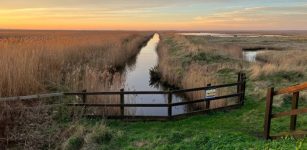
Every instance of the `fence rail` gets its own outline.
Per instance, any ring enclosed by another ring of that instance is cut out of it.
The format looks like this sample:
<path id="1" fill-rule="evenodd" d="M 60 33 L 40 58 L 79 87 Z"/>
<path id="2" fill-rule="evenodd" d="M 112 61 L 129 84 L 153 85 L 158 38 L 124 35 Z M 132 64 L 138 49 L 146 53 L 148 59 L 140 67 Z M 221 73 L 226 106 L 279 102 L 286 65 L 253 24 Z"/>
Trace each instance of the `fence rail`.
<path id="1" fill-rule="evenodd" d="M 199 113 L 204 113 L 214 109 L 210 109 L 210 105 L 211 101 L 229 98 L 234 97 L 238 97 L 238 103 L 234 105 L 218 108 L 221 109 L 226 109 L 231 108 L 236 106 L 240 106 L 244 104 L 245 89 L 246 83 L 246 79 L 245 74 L 239 72 L 238 77 L 238 81 L 235 83 L 226 84 L 218 85 L 214 85 L 208 84 L 207 86 L 203 87 L 187 89 L 167 91 L 125 91 L 122 89 L 117 92 L 88 92 L 85 90 L 82 92 L 74 92 L 64 93 L 64 95 L 77 95 L 82 97 L 82 103 L 71 103 L 66 105 L 71 106 L 79 106 L 84 108 L 84 112 L 89 107 L 120 107 L 120 116 L 107 116 L 110 118 L 118 118 L 122 119 L 133 118 L 135 119 L 140 118 L 148 120 L 159 120 L 172 119 L 178 117 Z M 210 98 L 205 98 L 194 100 L 187 101 L 183 102 L 173 102 L 173 94 L 181 94 L 189 92 L 203 91 L 222 88 L 232 87 L 237 86 L 237 92 L 232 94 L 219 96 L 215 96 Z M 143 94 L 155 95 L 160 94 L 167 95 L 167 103 L 159 104 L 129 104 L 125 103 L 125 95 L 141 95 Z M 167 107 L 167 116 L 147 116 L 125 115 L 124 110 L 128 107 Z M 120 95 L 120 103 L 118 104 L 90 103 L 87 103 L 87 97 L 93 95 Z M 178 115 L 173 115 L 172 112 L 173 107 L 177 106 L 193 104 L 198 103 L 202 103 L 200 102 L 205 102 L 207 107 L 203 110 L 196 111 Z"/>
<path id="2" fill-rule="evenodd" d="M 149 120 L 161 120 L 177 118 L 194 114 L 205 113 L 211 110 L 216 110 L 233 108 L 244 104 L 246 80 L 245 74 L 239 72 L 238 79 L 236 83 L 225 84 L 219 85 L 214 85 L 208 84 L 207 86 L 203 87 L 187 89 L 167 91 L 125 91 L 122 88 L 120 91 L 106 92 L 87 92 L 85 89 L 81 92 L 70 92 L 60 93 L 42 94 L 26 96 L 11 97 L 5 98 L 0 98 L 0 101 L 3 102 L 21 100 L 27 100 L 43 98 L 47 98 L 65 96 L 78 96 L 82 99 L 82 103 L 70 103 L 66 106 L 82 106 L 85 113 L 88 107 L 120 107 L 120 116 L 107 116 L 110 118 L 114 118 L 127 119 L 132 118 L 136 119 L 139 118 Z M 205 98 L 182 102 L 173 102 L 173 94 L 201 91 L 223 88 L 227 88 L 228 87 L 237 87 L 236 93 L 226 95 L 216 96 L 208 98 Z M 131 104 L 125 103 L 125 95 L 153 95 L 160 94 L 167 95 L 167 103 L 159 104 Z M 167 107 L 167 116 L 132 116 L 126 115 L 124 110 L 128 107 Z M 200 102 L 205 102 L 206 107 L 202 110 L 195 111 L 177 115 L 173 115 L 172 112 L 173 107 L 177 106 L 193 104 L 198 103 L 202 103 Z M 99 95 L 116 95 L 120 96 L 120 103 L 112 104 L 92 103 L 88 103 L 88 96 L 96 96 Z M 218 108 L 210 109 L 210 105 L 211 101 L 223 99 L 230 98 L 232 97 L 238 97 L 238 103 L 233 105 Z"/>
<path id="3" fill-rule="evenodd" d="M 44 98 L 59 97 L 64 96 L 64 93 L 49 93 L 47 94 L 38 94 L 34 95 L 22 96 L 12 97 L 0 98 L 0 102 L 16 101 L 21 100 L 28 100 L 37 99 Z"/>
<path id="4" fill-rule="evenodd" d="M 300 114 L 307 113 L 307 108 L 304 108 L 298 109 L 298 105 L 299 95 L 300 91 L 307 90 L 307 82 L 304 82 L 304 83 L 280 89 L 275 91 L 273 87 L 268 89 L 267 93 L 266 102 L 266 107 L 264 123 L 264 138 L 267 139 L 274 139 L 289 135 L 294 136 L 307 135 L 307 132 L 303 131 L 296 131 L 296 129 L 297 115 Z M 272 111 L 273 98 L 277 95 L 281 95 L 282 94 L 292 94 L 292 98 L 291 100 L 292 104 L 291 109 L 290 111 L 282 112 L 277 113 L 273 114 Z M 283 117 L 286 116 L 290 116 L 290 132 L 280 133 L 281 134 L 271 136 L 270 134 L 271 124 L 271 120 L 275 118 Z"/>

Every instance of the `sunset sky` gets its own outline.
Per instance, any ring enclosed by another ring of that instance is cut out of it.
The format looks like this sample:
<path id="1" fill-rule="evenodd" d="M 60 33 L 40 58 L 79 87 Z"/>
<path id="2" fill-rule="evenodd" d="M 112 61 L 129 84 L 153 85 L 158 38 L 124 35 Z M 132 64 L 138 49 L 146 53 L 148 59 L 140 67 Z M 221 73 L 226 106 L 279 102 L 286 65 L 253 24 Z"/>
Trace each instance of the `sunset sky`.
<path id="1" fill-rule="evenodd" d="M 0 29 L 64 29 L 115 30 L 209 30 L 298 30 L 307 29 L 307 0 L 151 0 L 58 0 L 0 0 Z"/>

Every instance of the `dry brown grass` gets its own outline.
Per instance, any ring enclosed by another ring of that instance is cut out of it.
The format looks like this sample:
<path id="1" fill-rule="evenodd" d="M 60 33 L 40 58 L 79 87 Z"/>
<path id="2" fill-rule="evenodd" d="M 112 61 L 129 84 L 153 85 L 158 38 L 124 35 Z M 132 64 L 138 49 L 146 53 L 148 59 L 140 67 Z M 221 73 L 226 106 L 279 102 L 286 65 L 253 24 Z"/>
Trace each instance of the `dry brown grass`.
<path id="1" fill-rule="evenodd" d="M 75 90 L 87 89 L 92 90 L 99 90 L 101 86 L 109 85 L 113 78 L 113 74 L 117 71 L 116 67 L 124 65 L 127 60 L 138 53 L 140 47 L 149 37 L 150 33 L 135 32 L 79 31 L 0 31 L 0 49 L 1 53 L 0 58 L 0 97 L 31 94 L 54 90 L 64 89 Z M 100 84 L 98 88 L 92 83 Z"/>
<path id="2" fill-rule="evenodd" d="M 240 61 L 234 61 L 241 57 L 241 49 L 237 49 L 237 47 L 227 46 L 224 45 L 220 46 L 213 44 L 208 43 L 202 44 L 197 44 L 192 42 L 184 36 L 171 34 L 162 34 L 160 43 L 158 47 L 159 61 L 158 69 L 161 74 L 162 80 L 172 85 L 182 88 L 190 88 L 201 87 L 205 86 L 210 83 L 214 85 L 232 81 L 226 81 L 222 79 L 217 76 L 217 72 L 218 72 L 224 69 L 232 69 L 239 72 L 242 68 Z M 207 60 L 201 61 L 190 59 L 202 53 L 229 58 L 233 60 L 227 63 L 223 60 Z M 204 97 L 204 92 L 190 92 L 185 95 L 191 100 L 200 99 Z M 227 105 L 227 101 L 221 100 L 212 102 L 210 107 L 214 108 L 223 106 Z M 225 89 L 221 89 L 217 91 L 218 95 L 230 94 L 234 90 Z M 235 74 L 233 77 L 236 78 Z"/>
<path id="3" fill-rule="evenodd" d="M 296 72 L 303 74 L 307 73 L 306 72 L 307 64 L 307 51 L 305 50 L 288 50 L 286 51 L 271 51 L 259 53 L 257 56 L 257 60 L 261 60 L 261 63 L 254 64 L 250 67 L 251 71 L 251 76 L 254 80 L 255 79 L 261 76 L 266 76 L 271 75 L 275 73 L 282 72 L 287 72 L 291 71 Z"/>
<path id="4" fill-rule="evenodd" d="M 76 31 L 0 31 L 0 49 L 1 53 L 0 58 L 0 97 L 26 95 L 54 91 L 79 91 L 85 89 L 89 91 L 115 91 L 120 89 L 125 76 L 121 72 L 121 67 L 125 66 L 127 61 L 138 53 L 141 47 L 150 37 L 152 33 L 138 32 L 110 32 Z M 37 103 L 27 102 L 15 102 L 11 103 L 1 102 L 0 107 L 0 145 L 12 145 L 18 149 L 35 149 L 54 148 L 59 141 L 63 140 L 66 136 L 59 122 L 63 122 L 63 116 L 73 122 L 75 117 L 79 119 L 80 115 L 84 114 L 83 110 L 79 108 L 61 106 L 57 105 L 49 106 L 41 100 Z M 116 96 L 89 96 L 87 103 L 118 103 L 120 98 Z M 87 108 L 86 114 L 107 115 L 114 115 L 120 113 L 118 108 L 104 108 Z M 64 101 L 70 101 L 81 102 L 80 97 L 66 97 Z M 8 140 L 3 142 L 3 139 Z"/>

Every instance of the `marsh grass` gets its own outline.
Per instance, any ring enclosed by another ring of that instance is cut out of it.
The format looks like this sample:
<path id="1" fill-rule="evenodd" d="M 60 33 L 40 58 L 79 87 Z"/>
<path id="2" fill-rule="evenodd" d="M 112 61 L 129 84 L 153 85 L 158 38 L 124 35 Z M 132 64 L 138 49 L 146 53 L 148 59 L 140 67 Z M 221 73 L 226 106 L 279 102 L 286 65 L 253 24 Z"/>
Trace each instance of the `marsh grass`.
<path id="1" fill-rule="evenodd" d="M 150 33 L 135 32 L 131 32 L 73 31 L 0 31 L 0 49 L 1 53 L 0 58 L 0 96 L 2 97 L 33 94 L 57 90 L 72 90 L 93 89 L 93 84 L 86 83 L 95 78 L 96 84 L 109 85 L 112 80 L 114 72 L 117 72 L 117 67 L 123 66 L 128 59 L 136 55 L 145 41 L 149 38 Z"/>
<path id="2" fill-rule="evenodd" d="M 161 75 L 161 80 L 177 87 L 184 88 L 189 88 L 202 87 L 208 84 L 214 85 L 232 82 L 237 82 L 231 78 L 236 78 L 235 74 L 231 74 L 223 73 L 228 77 L 219 76 L 220 72 L 226 69 L 230 69 L 234 72 L 239 72 L 242 68 L 241 62 L 239 58 L 242 57 L 241 50 L 234 46 L 221 45 L 221 46 L 214 44 L 207 43 L 203 44 L 199 44 L 191 39 L 184 36 L 172 34 L 162 34 L 160 43 L 158 47 L 159 62 L 158 69 Z M 199 92 L 190 92 L 185 95 L 191 100 L 202 99 L 204 96 L 204 92 L 203 91 Z M 210 107 L 215 108 L 227 105 L 229 100 L 220 100 L 218 101 L 213 101 Z M 217 91 L 217 96 L 222 95 L 233 92 L 234 94 L 234 89 L 221 89 Z M 205 105 L 201 104 L 194 107 L 202 107 Z"/>
<path id="3" fill-rule="evenodd" d="M 251 68 L 251 76 L 253 79 L 260 78 L 266 78 L 264 77 L 270 78 L 274 77 L 275 79 L 280 80 L 282 79 L 287 80 L 291 82 L 296 82 L 301 80 L 305 75 L 306 77 L 307 59 L 307 51 L 305 50 L 288 50 L 290 51 L 286 51 L 274 52 L 272 51 L 260 53 L 261 54 L 257 55 L 257 60 L 259 60 L 265 63 L 260 63 L 252 65 Z"/>
<path id="4" fill-rule="evenodd" d="M 138 32 L 76 31 L 0 31 L 0 96 L 2 97 L 28 95 L 54 91 L 80 91 L 84 89 L 88 91 L 116 91 L 120 89 L 125 76 L 121 72 L 121 68 L 126 65 L 126 62 L 137 54 L 142 46 L 150 37 L 151 33 Z M 63 106 L 55 105 L 50 106 L 43 102 L 45 100 L 34 100 L 27 102 L 17 102 L 9 103 L 1 102 L 0 107 L 0 127 L 1 137 L 14 143 L 5 143 L 5 145 L 12 146 L 21 149 L 49 149 L 55 148 L 57 142 L 61 141 L 69 134 L 61 131 L 66 128 L 64 125 L 79 119 L 85 113 L 82 108 L 68 107 L 64 107 L 65 103 L 61 102 Z M 119 103 L 119 97 L 112 96 L 89 96 L 87 103 Z M 86 115 L 96 114 L 104 116 L 118 114 L 120 111 L 116 108 L 94 108 L 87 110 Z M 65 149 L 77 149 L 84 144 L 80 134 L 72 136 L 66 143 Z M 67 102 L 81 102 L 80 97 L 67 97 Z"/>
<path id="5" fill-rule="evenodd" d="M 1 127 L 0 131 L 1 133 L 1 137 L 7 140 L 9 142 L 4 143 L 3 146 L 9 146 L 5 148 L 30 149 L 40 149 L 53 147 L 56 143 L 61 137 L 60 135 L 61 131 L 62 125 L 75 119 L 80 117 L 77 111 L 73 111 L 69 108 L 63 106 L 66 106 L 60 102 L 65 102 L 60 98 L 55 99 L 49 98 L 39 99 L 41 100 L 23 101 L 1 102 L 0 109 L 1 107 L 0 123 Z"/>
<path id="6" fill-rule="evenodd" d="M 95 123 L 90 123 L 90 121 L 86 122 L 82 121 L 79 121 L 72 126 L 71 129 L 68 129 L 69 132 L 67 137 L 62 140 L 64 141 L 62 145 L 57 148 L 60 148 L 65 150 L 76 149 L 111 149 L 116 145 L 114 145 L 118 138 L 122 137 L 122 133 L 118 131 L 113 130 L 109 127 L 107 125 L 105 122 L 98 122 L 92 121 Z"/>

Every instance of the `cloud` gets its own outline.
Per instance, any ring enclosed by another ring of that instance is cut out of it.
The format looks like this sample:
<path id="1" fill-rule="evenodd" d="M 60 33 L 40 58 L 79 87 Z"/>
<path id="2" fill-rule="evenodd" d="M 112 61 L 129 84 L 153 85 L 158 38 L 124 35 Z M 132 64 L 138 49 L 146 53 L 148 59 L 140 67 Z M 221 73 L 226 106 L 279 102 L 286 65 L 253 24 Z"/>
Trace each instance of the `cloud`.
<path id="1" fill-rule="evenodd" d="M 195 26 L 205 26 L 209 28 L 214 28 L 241 29 L 307 29 L 307 20 L 303 18 L 307 18 L 307 8 L 306 4 L 301 6 L 296 6 L 262 7 L 252 7 L 229 11 L 219 12 L 201 16 L 194 17 L 192 21 Z"/>
<path id="2" fill-rule="evenodd" d="M 231 27 L 237 28 L 246 27 L 246 28 L 283 27 L 307 28 L 307 12 L 307 4 L 298 5 L 295 0 L 290 2 L 285 0 L 280 0 L 276 2 L 263 3 L 263 7 L 260 2 L 253 2 L 242 0 L 155 0 L 153 1 L 145 0 L 57 0 L 0 0 L 0 27 L 10 27 L 21 26 L 21 24 L 25 24 L 30 27 L 35 23 L 36 27 L 43 26 L 50 22 L 55 26 L 65 24 L 68 28 L 70 26 L 86 27 L 91 26 L 103 28 L 107 23 L 111 27 L 116 25 L 123 30 L 125 26 L 131 28 L 138 28 L 142 24 L 143 27 L 154 29 L 159 26 L 159 28 L 176 29 L 193 29 L 210 28 L 227 29 Z M 258 0 L 263 2 L 266 0 Z"/>
<path id="3" fill-rule="evenodd" d="M 226 22 L 235 21 L 233 22 L 240 21 L 271 21 L 273 20 L 268 20 L 273 18 L 281 20 L 281 21 L 285 19 L 282 18 L 286 18 L 292 16 L 305 16 L 305 14 L 307 18 L 307 6 L 303 5 L 304 6 L 280 7 L 256 7 L 246 8 L 239 10 L 230 11 L 222 12 L 215 13 L 203 16 L 198 16 L 194 18 L 193 19 L 193 20 L 200 21 L 205 21 L 222 22 Z"/>
<path id="4" fill-rule="evenodd" d="M 199 0 L 183 1 L 185 0 L 166 0 L 168 1 L 162 0 L 149 1 L 147 0 L 1 0 L 0 3 L 0 8 L 32 8 L 53 7 L 69 7 L 100 8 L 104 8 L 116 10 L 123 9 L 130 9 L 149 8 L 162 7 L 166 6 L 191 3 L 200 2 Z"/>

